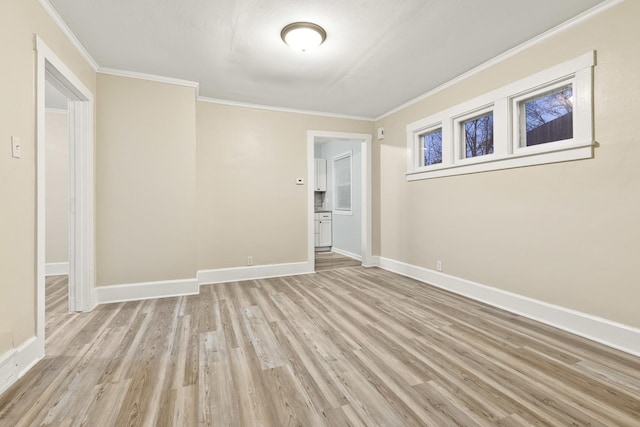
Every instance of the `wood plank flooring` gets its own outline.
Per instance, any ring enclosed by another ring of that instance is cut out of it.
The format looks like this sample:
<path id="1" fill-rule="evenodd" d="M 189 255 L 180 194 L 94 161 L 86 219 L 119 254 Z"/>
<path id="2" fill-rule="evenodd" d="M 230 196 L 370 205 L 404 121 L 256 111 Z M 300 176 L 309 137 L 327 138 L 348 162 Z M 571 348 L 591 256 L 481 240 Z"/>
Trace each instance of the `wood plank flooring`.
<path id="1" fill-rule="evenodd" d="M 347 257 L 336 253 L 327 251 L 328 252 L 315 252 L 315 268 L 316 272 L 321 271 L 331 270 L 339 268 L 360 266 L 361 262 L 352 258 Z"/>
<path id="2" fill-rule="evenodd" d="M 640 426 L 640 359 L 376 268 L 345 267 L 307 275 L 202 286 L 201 295 L 98 306 L 92 313 L 66 314 L 63 279 L 50 279 L 47 288 L 47 356 L 0 397 L 0 426 L 193 426 L 200 425 L 233 426 Z"/>

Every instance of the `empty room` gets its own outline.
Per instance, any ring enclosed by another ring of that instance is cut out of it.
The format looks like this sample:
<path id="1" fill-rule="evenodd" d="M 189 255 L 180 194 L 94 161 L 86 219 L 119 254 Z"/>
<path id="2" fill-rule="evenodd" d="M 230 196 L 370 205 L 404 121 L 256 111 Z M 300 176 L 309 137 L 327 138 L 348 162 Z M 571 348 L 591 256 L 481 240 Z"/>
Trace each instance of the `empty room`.
<path id="1" fill-rule="evenodd" d="M 640 117 L 640 0 L 405 0 L 272 0 L 129 1 L 121 0 L 1 0 L 0 5 L 0 377 L 0 426 L 640 426 L 640 181 L 640 136 L 631 123 Z"/>

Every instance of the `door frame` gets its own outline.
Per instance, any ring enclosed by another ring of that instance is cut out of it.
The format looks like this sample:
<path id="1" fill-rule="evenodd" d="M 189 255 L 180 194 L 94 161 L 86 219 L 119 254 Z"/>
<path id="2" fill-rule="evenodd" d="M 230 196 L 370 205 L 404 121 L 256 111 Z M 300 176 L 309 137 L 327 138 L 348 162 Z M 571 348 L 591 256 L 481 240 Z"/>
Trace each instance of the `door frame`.
<path id="1" fill-rule="evenodd" d="M 371 164 L 372 134 L 308 130 L 307 134 L 307 173 L 308 189 L 307 193 L 308 227 L 307 237 L 308 245 L 308 260 L 311 271 L 315 271 L 314 223 L 314 190 L 313 185 L 315 174 L 314 175 L 315 144 L 317 138 L 329 138 L 339 140 L 359 140 L 361 144 L 361 180 L 362 184 L 361 199 L 361 231 L 362 241 L 361 245 L 362 255 L 362 266 L 373 266 L 372 247 L 372 181 Z"/>
<path id="2" fill-rule="evenodd" d="M 35 46 L 37 58 L 36 71 L 36 254 L 36 337 L 44 355 L 45 325 L 45 270 L 46 178 L 45 103 L 45 81 L 50 82 L 68 98 L 69 121 L 69 311 L 91 311 L 95 306 L 95 269 L 94 250 L 95 246 L 94 215 L 94 95 L 39 37 L 35 35 Z"/>

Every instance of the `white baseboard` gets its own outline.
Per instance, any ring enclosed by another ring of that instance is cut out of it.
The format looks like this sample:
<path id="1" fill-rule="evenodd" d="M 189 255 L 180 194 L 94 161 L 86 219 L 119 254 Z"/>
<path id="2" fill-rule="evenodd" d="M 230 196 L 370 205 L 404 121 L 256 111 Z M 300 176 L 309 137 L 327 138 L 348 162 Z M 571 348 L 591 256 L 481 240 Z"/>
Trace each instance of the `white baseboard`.
<path id="1" fill-rule="evenodd" d="M 56 263 L 45 263 L 45 276 L 69 275 L 69 262 L 58 262 Z"/>
<path id="2" fill-rule="evenodd" d="M 197 272 L 198 283 L 202 285 L 235 281 L 252 280 L 275 277 L 298 275 L 314 273 L 313 263 L 307 262 L 301 262 L 297 263 L 293 263 L 251 266 L 232 268 L 205 270 L 201 270 Z"/>
<path id="3" fill-rule="evenodd" d="M 331 249 L 331 251 L 344 256 L 360 261 L 362 261 L 362 256 L 354 253 L 337 248 L 334 245 Z"/>
<path id="4" fill-rule="evenodd" d="M 39 361 L 44 357 L 44 345 L 43 340 L 39 340 L 35 337 L 32 337 L 19 347 L 6 352 L 0 359 L 0 395 L 4 392 L 20 378 L 25 374 Z"/>
<path id="5" fill-rule="evenodd" d="M 371 255 L 368 260 L 364 257 L 362 261 L 362 266 L 367 268 L 374 267 L 379 267 L 380 265 L 380 258 L 379 256 Z"/>
<path id="6" fill-rule="evenodd" d="M 197 279 L 185 279 L 181 280 L 174 280 L 125 284 L 104 286 L 97 286 L 96 291 L 97 303 L 101 304 L 141 300 L 188 295 L 194 295 L 199 293 L 199 288 Z"/>
<path id="7" fill-rule="evenodd" d="M 435 271 L 382 257 L 377 257 L 378 261 L 378 266 L 386 270 L 412 278 L 426 283 L 461 295 L 549 325 L 640 357 L 640 330 L 626 325 L 595 316 L 530 298 Z"/>

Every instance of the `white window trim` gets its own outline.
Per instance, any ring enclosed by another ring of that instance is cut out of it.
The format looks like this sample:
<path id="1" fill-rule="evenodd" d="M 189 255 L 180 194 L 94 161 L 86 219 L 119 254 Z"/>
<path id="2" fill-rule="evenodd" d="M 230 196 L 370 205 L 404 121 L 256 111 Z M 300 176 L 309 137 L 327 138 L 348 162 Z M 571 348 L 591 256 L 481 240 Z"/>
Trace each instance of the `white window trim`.
<path id="1" fill-rule="evenodd" d="M 463 114 L 453 118 L 453 151 L 454 155 L 452 163 L 462 165 L 479 163 L 487 161 L 491 158 L 496 155 L 496 147 L 495 132 L 496 128 L 495 123 L 495 115 L 494 106 L 493 104 Z M 464 123 L 469 120 L 489 114 L 492 113 L 494 122 L 493 126 L 494 128 L 494 152 L 490 154 L 473 157 L 466 157 L 466 149 L 465 132 L 463 131 Z"/>
<path id="2" fill-rule="evenodd" d="M 410 181 L 528 166 L 589 158 L 593 158 L 593 109 L 592 94 L 593 67 L 595 63 L 595 52 L 591 51 L 583 55 L 530 76 L 435 114 L 407 125 L 407 180 Z M 572 83 L 573 95 L 573 138 L 529 147 L 519 147 L 518 122 L 516 102 L 544 88 L 552 88 L 560 82 Z M 467 159 L 461 156 L 460 122 L 489 111 L 494 111 L 494 154 Z M 443 161 L 439 164 L 420 166 L 422 153 L 420 135 L 438 127 L 442 127 L 443 153 Z"/>
<path id="3" fill-rule="evenodd" d="M 438 130 L 442 132 L 441 139 L 444 135 L 444 131 L 442 127 L 442 123 L 439 122 L 429 126 L 425 129 L 420 130 L 418 133 L 418 146 L 417 148 L 419 152 L 416 158 L 418 162 L 422 162 L 424 158 L 424 142 L 423 137 Z M 444 144 L 441 148 L 442 152 L 442 161 L 439 163 L 435 163 L 432 165 L 440 165 L 444 160 Z"/>
<path id="4" fill-rule="evenodd" d="M 542 151 L 547 151 L 546 149 L 540 150 L 542 145 L 534 146 L 520 146 L 522 134 L 518 104 L 522 101 L 538 95 L 567 85 L 572 85 L 572 91 L 575 86 L 575 78 L 571 78 L 563 79 L 532 90 L 511 98 L 512 124 L 512 153 L 536 153 Z M 547 143 L 560 144 L 567 142 L 571 142 L 570 138 L 569 140 L 555 141 Z"/>
<path id="5" fill-rule="evenodd" d="M 352 149 L 348 151 L 332 157 L 332 179 L 333 201 L 333 208 L 332 213 L 338 215 L 353 215 L 353 156 Z M 336 181 L 336 169 L 335 165 L 336 161 L 341 160 L 346 158 L 350 159 L 349 160 L 349 170 L 350 176 L 349 180 L 350 190 L 350 209 L 337 209 L 337 205 L 336 200 L 337 200 Z"/>

